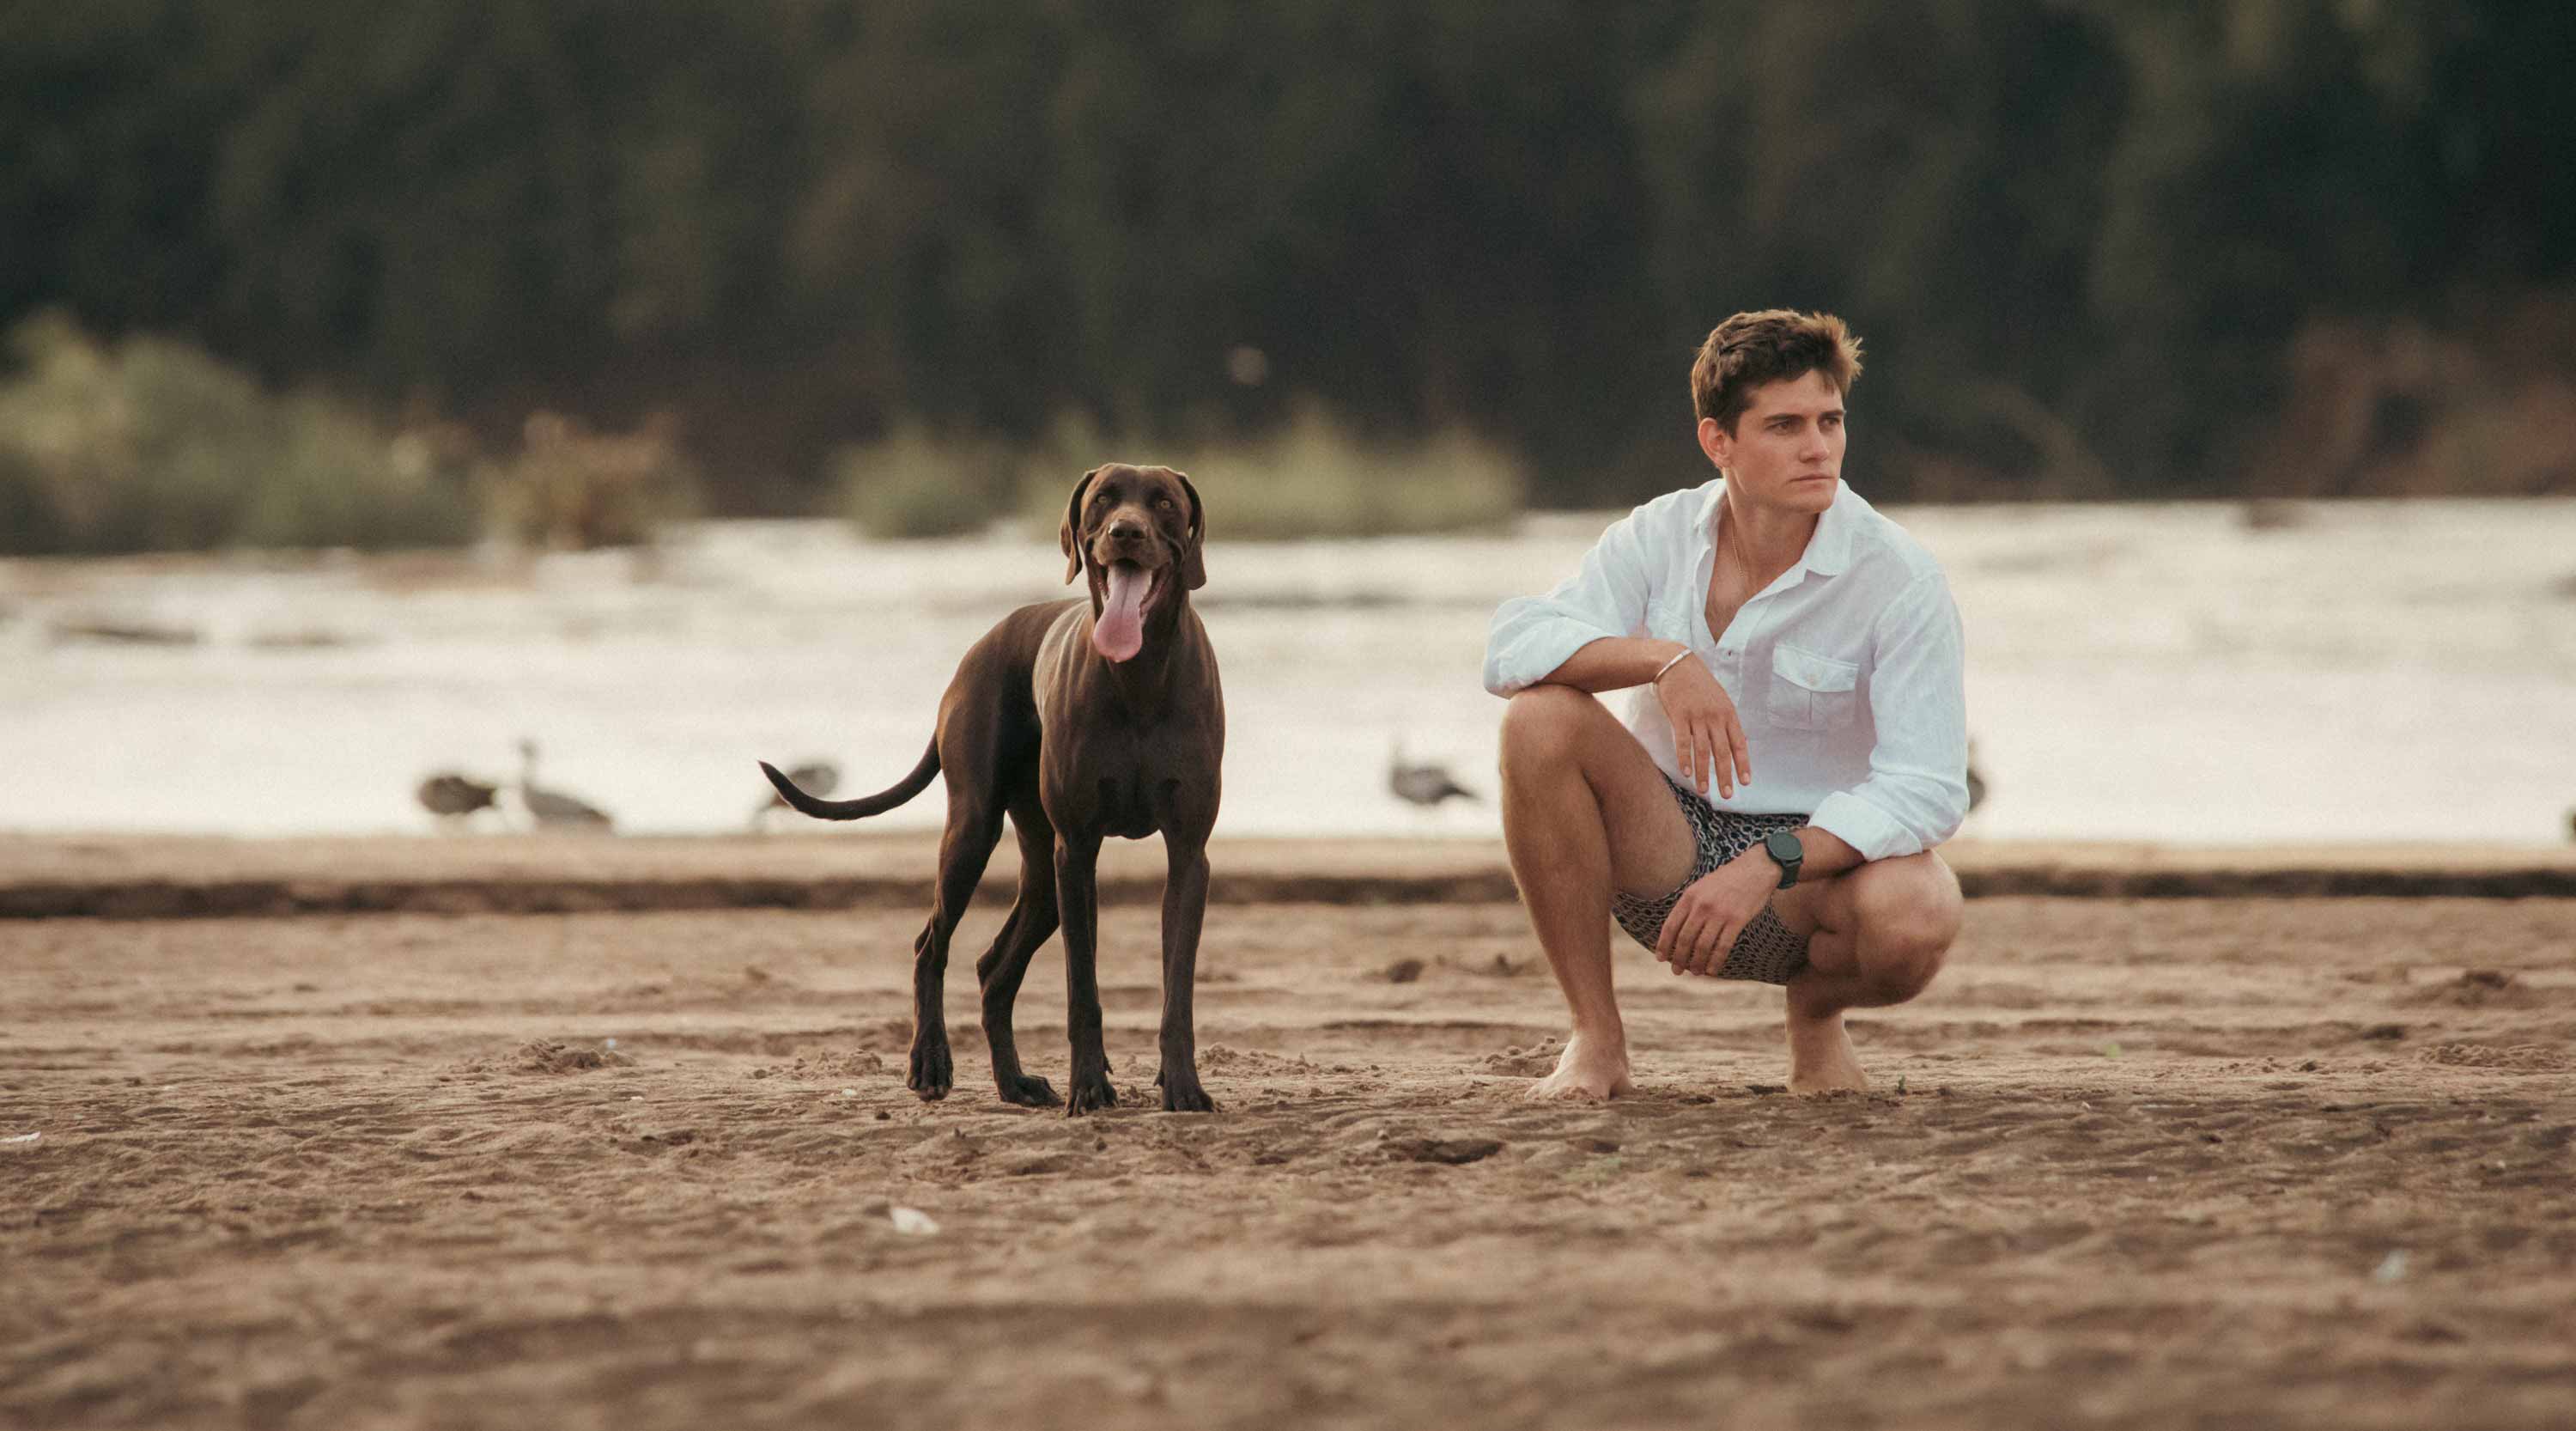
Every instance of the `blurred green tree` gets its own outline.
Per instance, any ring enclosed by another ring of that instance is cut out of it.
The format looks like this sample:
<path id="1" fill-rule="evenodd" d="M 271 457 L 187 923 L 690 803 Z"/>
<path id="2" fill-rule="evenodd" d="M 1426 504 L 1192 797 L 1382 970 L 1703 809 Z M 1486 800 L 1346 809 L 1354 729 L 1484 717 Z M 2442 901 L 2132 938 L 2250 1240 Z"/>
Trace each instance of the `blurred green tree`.
<path id="1" fill-rule="evenodd" d="M 1871 343 L 1854 475 L 1891 497 L 2159 495 L 2259 486 L 2285 409 L 2332 407 L 2294 356 L 2312 336 L 2410 324 L 2452 338 L 2553 308 L 2576 279 L 2576 87 L 2576 7 L 2491 0 L 1854 0 L 1838 5 L 1315 0 L 1292 8 L 1171 0 L 367 0 L 335 5 L 217 0 L 0 1 L 0 323 L 57 304 L 100 331 L 180 334 L 265 378 L 461 418 L 505 450 L 531 411 L 562 410 L 618 431 L 670 412 L 721 510 L 807 510 L 837 501 L 829 453 L 915 427 L 1039 450 L 1070 422 L 1141 452 L 1259 442 L 1318 410 L 1374 445 L 1461 431 L 1518 454 L 1537 502 L 1621 502 L 1688 478 L 1686 359 L 1709 325 L 1738 307 L 1788 305 L 1842 311 Z M 2429 436 L 2478 381 L 2400 393 L 2390 439 Z M 2402 389 L 2394 370 L 2335 380 Z"/>

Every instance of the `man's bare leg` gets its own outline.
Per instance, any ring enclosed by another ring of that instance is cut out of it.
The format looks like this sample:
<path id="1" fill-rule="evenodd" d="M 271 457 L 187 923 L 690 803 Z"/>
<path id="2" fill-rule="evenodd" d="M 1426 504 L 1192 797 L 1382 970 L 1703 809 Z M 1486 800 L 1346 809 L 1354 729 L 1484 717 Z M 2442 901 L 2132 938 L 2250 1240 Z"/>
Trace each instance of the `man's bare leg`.
<path id="1" fill-rule="evenodd" d="M 1846 1009 L 1900 1004 L 1918 995 L 1939 971 L 1960 926 L 1961 900 L 1956 878 L 1935 853 L 1926 853 L 1866 863 L 1830 880 L 1774 899 L 1783 922 L 1809 937 L 1809 967 L 1787 985 L 1786 1035 L 1790 1059 L 1789 1088 L 1797 1094 L 1867 1089 L 1868 1082 L 1843 1022 Z"/>
<path id="2" fill-rule="evenodd" d="M 1613 885 L 1647 891 L 1669 890 L 1688 876 L 1696 855 L 1694 838 L 1653 760 L 1594 696 L 1567 687 L 1537 686 L 1512 697 L 1503 722 L 1501 806 L 1509 856 L 1525 906 L 1572 1014 L 1572 1030 L 1556 1070 L 1528 1090 L 1533 1098 L 1608 1099 L 1631 1090 L 1624 1028 L 1613 992 L 1610 909 Z"/>

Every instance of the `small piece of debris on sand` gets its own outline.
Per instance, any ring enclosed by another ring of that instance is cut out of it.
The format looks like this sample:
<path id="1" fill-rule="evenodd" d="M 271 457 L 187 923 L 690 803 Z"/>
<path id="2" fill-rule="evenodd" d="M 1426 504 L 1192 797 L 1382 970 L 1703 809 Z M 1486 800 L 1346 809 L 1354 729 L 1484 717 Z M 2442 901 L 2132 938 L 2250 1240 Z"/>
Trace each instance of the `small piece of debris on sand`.
<path id="1" fill-rule="evenodd" d="M 524 1071 L 548 1073 L 583 1071 L 631 1064 L 631 1059 L 611 1048 L 590 1048 L 576 1047 L 557 1041 L 532 1041 L 521 1046 L 515 1056 L 516 1066 Z"/>
<path id="2" fill-rule="evenodd" d="M 1488 1138 L 1460 1138 L 1446 1139 L 1413 1137 L 1388 1140 L 1384 1146 L 1389 1155 L 1402 1160 L 1450 1165 L 1461 1165 L 1476 1162 L 1493 1155 L 1504 1146 L 1500 1140 Z"/>

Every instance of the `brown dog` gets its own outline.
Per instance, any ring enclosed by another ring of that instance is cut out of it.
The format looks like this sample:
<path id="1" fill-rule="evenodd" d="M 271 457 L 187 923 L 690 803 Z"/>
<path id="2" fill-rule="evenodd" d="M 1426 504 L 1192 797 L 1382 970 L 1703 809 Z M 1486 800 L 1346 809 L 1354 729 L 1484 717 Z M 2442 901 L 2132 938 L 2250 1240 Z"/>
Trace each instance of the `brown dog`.
<path id="1" fill-rule="evenodd" d="M 908 1083 L 925 1101 L 945 1097 L 953 1079 L 941 1000 L 950 936 L 985 868 L 1007 814 L 1017 833 L 1023 865 L 1017 900 L 993 946 L 976 964 L 995 1079 L 1003 1100 L 1038 1107 L 1059 1101 L 1047 1081 L 1022 1073 L 1012 1032 L 1012 1008 L 1030 958 L 1061 923 L 1066 941 L 1072 1063 L 1068 1116 L 1114 1105 L 1096 981 L 1096 865 L 1103 838 L 1163 835 L 1170 868 L 1163 906 L 1162 1106 L 1167 1110 L 1212 1110 L 1196 1071 L 1192 994 L 1209 874 L 1204 848 L 1218 811 L 1224 723 L 1217 659 L 1186 594 L 1204 585 L 1202 506 L 1187 477 L 1169 469 L 1109 464 L 1087 474 L 1072 494 L 1060 534 L 1069 581 L 1088 572 L 1090 597 L 1025 606 L 1006 617 L 966 654 L 944 697 L 929 751 L 898 785 L 862 800 L 824 801 L 807 795 L 767 762 L 761 768 L 792 807 L 823 819 L 856 819 L 899 806 L 944 770 L 949 801 L 934 909 L 915 946 L 916 1019 Z"/>

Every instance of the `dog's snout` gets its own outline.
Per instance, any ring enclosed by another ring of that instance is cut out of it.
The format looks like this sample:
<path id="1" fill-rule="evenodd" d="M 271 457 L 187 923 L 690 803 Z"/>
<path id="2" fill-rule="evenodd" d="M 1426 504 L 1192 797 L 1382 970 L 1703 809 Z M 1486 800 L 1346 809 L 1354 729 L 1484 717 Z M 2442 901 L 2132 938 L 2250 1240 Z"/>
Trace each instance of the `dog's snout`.
<path id="1" fill-rule="evenodd" d="M 1142 540 L 1147 534 L 1147 529 L 1144 523 L 1137 519 L 1123 515 L 1111 523 L 1107 532 L 1112 538 L 1123 541 Z"/>

